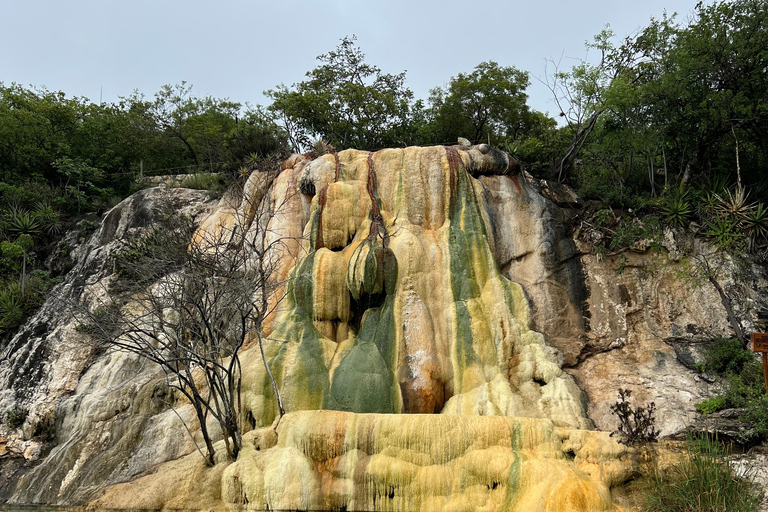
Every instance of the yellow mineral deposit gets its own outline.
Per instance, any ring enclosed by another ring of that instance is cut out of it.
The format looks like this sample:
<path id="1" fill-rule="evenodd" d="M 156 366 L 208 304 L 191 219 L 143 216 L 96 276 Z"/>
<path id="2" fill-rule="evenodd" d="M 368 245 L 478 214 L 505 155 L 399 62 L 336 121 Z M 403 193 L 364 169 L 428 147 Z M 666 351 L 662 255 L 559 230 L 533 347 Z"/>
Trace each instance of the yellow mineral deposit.
<path id="1" fill-rule="evenodd" d="M 590 431 L 583 392 L 561 368 L 558 352 L 530 327 L 530 310 L 521 286 L 501 276 L 489 240 L 493 222 L 515 222 L 492 217 L 485 201 L 485 183 L 511 179 L 508 157 L 477 148 L 436 146 L 383 150 L 375 153 L 348 150 L 314 159 L 292 156 L 272 185 L 269 200 L 286 208 L 270 219 L 269 230 L 297 241 L 274 280 L 284 286 L 278 312 L 266 328 L 266 353 L 288 413 L 272 432 L 277 408 L 258 350 L 243 352 L 243 416 L 251 424 L 240 457 L 225 469 L 220 480 L 221 501 L 251 509 L 453 511 L 614 511 L 609 488 L 629 478 L 633 454 L 604 433 Z M 224 204 L 198 231 L 199 241 L 244 220 L 243 229 L 257 230 L 251 205 Z M 153 506 L 185 503 L 176 496 L 173 501 L 158 499 Z M 244 201 L 252 201 L 259 187 L 253 183 Z"/>

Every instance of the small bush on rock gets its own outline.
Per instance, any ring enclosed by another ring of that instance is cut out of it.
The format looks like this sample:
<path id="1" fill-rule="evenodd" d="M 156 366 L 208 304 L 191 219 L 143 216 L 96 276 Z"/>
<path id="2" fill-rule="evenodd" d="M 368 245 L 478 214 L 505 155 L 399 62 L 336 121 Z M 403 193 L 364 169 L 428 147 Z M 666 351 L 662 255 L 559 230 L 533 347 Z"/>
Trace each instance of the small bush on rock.
<path id="1" fill-rule="evenodd" d="M 725 408 L 727 403 L 724 397 L 717 396 L 708 399 L 696 405 L 696 410 L 703 414 L 711 414 L 715 412 L 719 411 Z"/>
<path id="2" fill-rule="evenodd" d="M 619 420 L 619 428 L 611 434 L 621 436 L 621 442 L 631 445 L 639 441 L 643 441 L 647 442 L 654 441 L 658 438 L 659 430 L 655 428 L 655 402 L 649 403 L 647 407 L 640 406 L 634 407 L 630 404 L 629 399 L 631 395 L 631 391 L 626 389 L 620 388 L 618 392 L 618 401 L 613 405 L 609 407 L 612 414 L 617 416 Z"/>
<path id="3" fill-rule="evenodd" d="M 207 190 L 213 192 L 221 192 L 227 187 L 226 178 L 221 174 L 198 173 L 184 179 L 184 180 L 180 185 L 180 187 L 200 190 Z"/>
<path id="4" fill-rule="evenodd" d="M 13 429 L 20 428 L 24 423 L 28 414 L 28 410 L 22 407 L 15 403 L 13 407 L 7 414 L 6 423 L 9 427 Z"/>
<path id="5" fill-rule="evenodd" d="M 729 408 L 742 408 L 746 411 L 740 419 L 748 423 L 754 428 L 757 435 L 764 438 L 768 435 L 768 397 L 766 393 L 762 372 L 762 366 L 753 353 L 747 349 L 742 348 L 738 340 L 721 338 L 717 339 L 706 355 L 703 367 L 704 371 L 718 375 L 722 382 L 723 386 L 721 394 L 697 405 L 697 411 L 704 413 L 710 413 Z"/>

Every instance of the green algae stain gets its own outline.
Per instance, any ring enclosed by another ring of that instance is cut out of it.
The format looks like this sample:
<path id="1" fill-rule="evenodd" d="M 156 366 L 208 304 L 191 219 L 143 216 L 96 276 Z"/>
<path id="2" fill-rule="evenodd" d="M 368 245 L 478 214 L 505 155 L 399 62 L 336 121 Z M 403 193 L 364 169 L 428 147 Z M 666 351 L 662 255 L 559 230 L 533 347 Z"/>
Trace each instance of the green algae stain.
<path id="1" fill-rule="evenodd" d="M 394 404 L 390 391 L 392 387 L 392 376 L 384 360 L 373 342 L 358 342 L 342 361 L 335 372 L 328 399 L 325 405 L 326 409 L 337 410 L 360 413 L 394 413 Z"/>
<path id="2" fill-rule="evenodd" d="M 322 335 L 313 324 L 313 294 L 315 283 L 313 272 L 314 263 L 317 252 L 312 250 L 294 269 L 287 287 L 287 307 L 289 312 L 272 335 L 271 345 L 273 349 L 268 356 L 268 362 L 283 396 L 287 410 L 321 409 L 325 397 L 328 393 L 330 385 L 329 371 L 324 362 Z M 265 374 L 263 389 L 273 414 L 276 414 L 275 398 Z M 319 215 L 315 215 L 313 222 L 313 233 L 318 223 Z"/>
<path id="3" fill-rule="evenodd" d="M 312 409 L 329 409 L 363 413 L 395 413 L 398 402 L 397 387 L 394 376 L 396 363 L 396 344 L 394 312 L 394 295 L 397 277 L 397 262 L 393 252 L 381 244 L 378 235 L 360 245 L 360 253 L 350 261 L 350 265 L 360 265 L 350 271 L 361 281 L 347 284 L 358 284 L 356 299 L 364 295 L 384 293 L 384 301 L 380 307 L 370 308 L 364 313 L 360 331 L 352 347 L 335 369 L 332 382 L 325 361 L 323 344 L 328 342 L 314 325 L 313 297 L 318 283 L 314 273 L 317 250 L 313 248 L 295 268 L 288 284 L 286 300 L 287 313 L 272 336 L 269 364 L 276 377 L 288 411 Z M 310 234 L 310 247 L 322 246 L 321 220 L 322 205 L 313 216 Z M 264 415 L 277 413 L 269 384 L 265 376 L 263 388 L 270 405 Z"/>
<path id="4" fill-rule="evenodd" d="M 396 364 L 396 343 L 394 309 L 394 294 L 388 293 L 382 306 L 367 309 L 363 317 L 361 326 L 353 347 L 341 361 L 334 373 L 328 398 L 323 408 L 360 413 L 397 413 L 398 389 L 394 376 Z M 397 268 L 396 261 L 390 262 L 391 268 L 387 269 L 392 275 L 387 278 L 396 280 Z"/>
<path id="5" fill-rule="evenodd" d="M 479 187 L 466 172 L 456 149 L 446 148 L 449 166 L 451 189 L 449 212 L 450 223 L 448 236 L 450 260 L 450 277 L 456 315 L 456 342 L 454 346 L 456 391 L 467 391 L 462 387 L 474 385 L 466 372 L 476 364 L 489 365 L 496 363 L 497 346 L 505 335 L 497 330 L 492 329 L 487 314 L 487 306 L 481 296 L 481 290 L 490 284 L 500 295 L 512 316 L 516 318 L 516 285 L 503 276 L 498 269 L 488 241 L 488 236 L 482 213 Z M 473 328 L 480 330 L 474 333 Z"/>
<path id="6" fill-rule="evenodd" d="M 523 459 L 522 452 L 523 444 L 522 439 L 523 421 L 518 419 L 510 421 L 511 449 L 515 457 L 509 469 L 507 481 L 506 493 L 502 510 L 513 510 L 519 499 Z"/>
<path id="7" fill-rule="evenodd" d="M 481 228 L 480 237 L 484 232 L 484 226 L 479 226 L 477 221 L 479 212 L 474 206 L 475 197 L 466 173 L 457 154 L 451 154 L 452 148 L 446 148 L 448 153 L 451 188 L 451 201 L 449 215 L 449 228 L 448 239 L 450 259 L 450 279 L 456 315 L 455 369 L 456 391 L 463 392 L 465 371 L 481 362 L 475 346 L 475 341 L 472 329 L 472 320 L 469 309 L 468 302 L 478 299 L 481 294 L 473 260 L 477 253 L 472 246 L 485 241 L 478 238 L 476 231 Z"/>

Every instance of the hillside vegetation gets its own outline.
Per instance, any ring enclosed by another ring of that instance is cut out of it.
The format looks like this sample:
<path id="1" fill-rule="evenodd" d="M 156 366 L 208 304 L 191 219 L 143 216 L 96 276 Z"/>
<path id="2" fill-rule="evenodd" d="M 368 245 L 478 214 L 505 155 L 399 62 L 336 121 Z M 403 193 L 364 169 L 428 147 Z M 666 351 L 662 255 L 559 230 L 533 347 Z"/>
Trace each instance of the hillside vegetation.
<path id="1" fill-rule="evenodd" d="M 697 5 L 694 16 L 684 23 L 664 14 L 634 35 L 618 41 L 608 27 L 588 44 L 588 59 L 567 70 L 552 64 L 547 80 L 559 109 L 557 121 L 527 105 L 528 72 L 487 60 L 432 90 L 427 100 L 416 99 L 406 83 L 406 73 L 390 74 L 369 63 L 353 38 L 343 38 L 338 47 L 318 57 L 318 65 L 299 83 L 266 91 L 272 105 L 253 107 L 226 99 L 196 96 L 188 84 L 165 86 L 150 99 L 136 93 L 115 103 L 99 104 L 59 92 L 0 83 L 0 346 L 38 305 L 58 274 L 66 270 L 66 255 L 55 255 L 60 263 L 45 265 L 63 231 L 84 214 L 102 212 L 142 186 L 147 175 L 219 173 L 217 180 L 199 176 L 187 184 L 219 188 L 237 177 L 244 164 L 252 168 L 271 155 L 292 151 L 360 149 L 455 143 L 458 136 L 500 147 L 519 159 L 533 176 L 566 182 L 586 198 L 603 201 L 592 221 L 611 235 L 604 250 L 611 250 L 661 225 L 693 230 L 729 252 L 764 252 L 768 228 L 766 168 L 768 164 L 768 9 L 761 0 L 739 0 Z M 87 220 L 80 227 L 86 236 L 89 225 Z"/>

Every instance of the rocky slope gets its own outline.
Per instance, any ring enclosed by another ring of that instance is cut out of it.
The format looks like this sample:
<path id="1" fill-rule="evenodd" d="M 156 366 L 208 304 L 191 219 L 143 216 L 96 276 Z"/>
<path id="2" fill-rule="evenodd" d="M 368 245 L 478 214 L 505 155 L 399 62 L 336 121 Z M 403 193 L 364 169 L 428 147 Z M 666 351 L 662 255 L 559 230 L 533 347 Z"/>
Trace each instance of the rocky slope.
<path id="1" fill-rule="evenodd" d="M 6 438 L 7 459 L 0 463 L 4 476 L 6 499 L 15 493 L 15 501 L 23 503 L 80 503 L 105 484 L 120 482 L 145 471 L 154 464 L 189 453 L 193 445 L 185 435 L 164 435 L 181 427 L 179 420 L 166 404 L 160 371 L 135 356 L 118 352 L 104 354 L 96 351 L 92 341 L 78 329 L 85 320 L 77 313 L 80 300 L 86 305 L 98 303 L 109 290 L 109 283 L 113 276 L 111 254 L 127 239 L 138 236 L 155 223 L 169 205 L 191 216 L 201 215 L 216 205 L 205 192 L 182 189 L 153 188 L 142 191 L 124 201 L 105 216 L 99 228 L 84 241 L 79 230 L 69 234 L 63 245 L 71 249 L 70 256 L 76 264 L 39 310 L 12 340 L 0 359 L 0 416 L 17 405 L 28 411 L 24 425 L 16 430 L 0 424 L 0 437 Z M 193 416 L 183 406 L 179 411 L 190 421 Z"/>
<path id="2" fill-rule="evenodd" d="M 616 420 L 608 413 L 619 386 L 633 390 L 637 399 L 656 402 L 661 433 L 673 434 L 694 420 L 694 405 L 709 394 L 709 383 L 694 370 L 702 345 L 714 337 L 733 335 L 721 298 L 712 283 L 697 276 L 702 260 L 717 267 L 716 280 L 730 297 L 735 315 L 745 331 L 764 328 L 768 305 L 758 292 L 766 286 L 766 269 L 715 257 L 707 246 L 667 233 L 660 253 L 639 244 L 621 257 L 597 258 L 577 227 L 579 200 L 566 189 L 519 174 L 505 154 L 484 146 L 387 149 L 374 153 L 350 150 L 313 159 L 296 154 L 276 177 L 254 172 L 239 203 L 226 196 L 215 209 L 204 193 L 179 189 L 148 189 L 111 210 L 96 233 L 71 253 L 76 265 L 43 308 L 13 340 L 0 361 L 0 417 L 18 403 L 30 412 L 21 430 L 0 425 L 0 469 L 8 477 L 0 497 L 19 503 L 80 504 L 114 483 L 135 481 L 108 488 L 98 505 L 135 507 L 137 494 L 149 508 L 248 504 L 250 508 L 461 509 L 477 505 L 492 510 L 611 510 L 609 487 L 631 474 L 632 454 L 606 435 L 582 429 L 614 430 Z M 252 428 L 239 461 L 205 469 L 179 419 L 197 432 L 192 410 L 170 396 L 157 369 L 127 353 L 96 353 L 61 298 L 93 303 L 106 292 L 111 271 L 108 256 L 122 239 L 146 230 L 167 198 L 201 222 L 200 234 L 234 227 L 256 233 L 265 228 L 285 241 L 278 278 L 285 283 L 276 314 L 266 320 L 266 352 L 290 414 L 273 431 L 276 405 L 257 349 L 243 352 L 243 414 Z M 281 207 L 268 227 L 254 221 L 253 204 L 263 200 Z M 42 432 L 54 440 L 41 443 Z"/>

